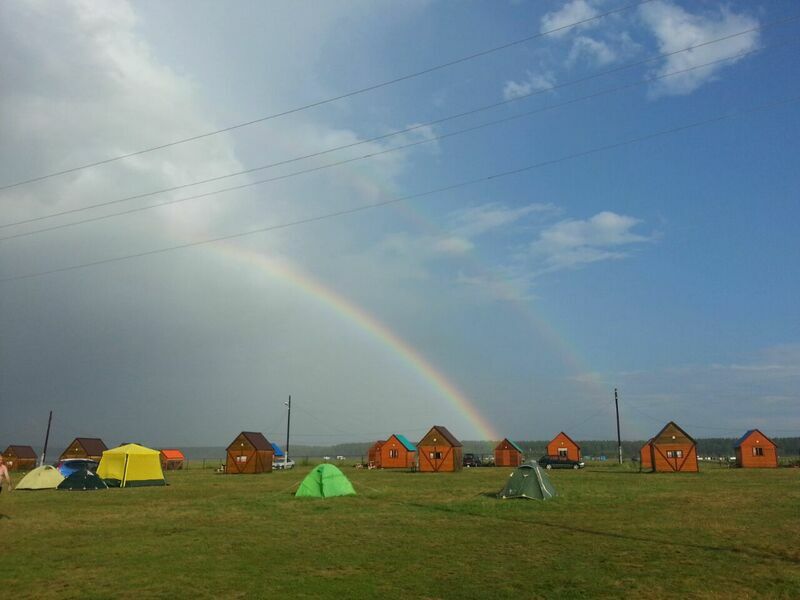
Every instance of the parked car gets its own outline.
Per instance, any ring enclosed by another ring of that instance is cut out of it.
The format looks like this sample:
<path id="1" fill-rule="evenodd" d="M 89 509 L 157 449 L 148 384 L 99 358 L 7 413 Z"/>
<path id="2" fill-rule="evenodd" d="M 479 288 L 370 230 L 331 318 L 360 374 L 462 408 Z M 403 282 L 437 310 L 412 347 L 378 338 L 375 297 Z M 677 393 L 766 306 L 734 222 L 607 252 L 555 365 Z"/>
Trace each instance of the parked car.
<path id="1" fill-rule="evenodd" d="M 585 467 L 585 462 L 573 460 L 563 456 L 545 455 L 540 458 L 538 462 L 539 465 L 547 469 L 559 468 L 568 469 L 579 469 Z"/>
<path id="2" fill-rule="evenodd" d="M 462 464 L 465 467 L 477 467 L 481 466 L 481 462 L 478 456 L 472 453 L 464 454 Z"/>
<path id="3" fill-rule="evenodd" d="M 99 465 L 97 461 L 86 459 L 64 459 L 57 463 L 56 467 L 63 477 L 67 477 L 77 471 L 85 469 L 93 473 L 95 473 Z"/>
<path id="4" fill-rule="evenodd" d="M 291 459 L 286 460 L 284 459 L 280 459 L 273 462 L 273 469 L 280 470 L 287 469 L 291 469 L 295 466 L 295 462 Z"/>

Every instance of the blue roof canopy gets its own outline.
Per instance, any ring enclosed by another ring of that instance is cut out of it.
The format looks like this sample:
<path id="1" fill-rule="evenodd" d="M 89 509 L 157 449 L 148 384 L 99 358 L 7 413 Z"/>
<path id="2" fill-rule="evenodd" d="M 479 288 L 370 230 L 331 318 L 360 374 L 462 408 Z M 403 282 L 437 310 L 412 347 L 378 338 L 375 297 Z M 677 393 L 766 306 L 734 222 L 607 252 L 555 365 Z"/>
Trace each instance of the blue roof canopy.
<path id="1" fill-rule="evenodd" d="M 276 457 L 283 457 L 284 453 L 280 447 L 275 443 L 274 442 L 270 442 L 271 445 L 273 449 L 275 458 Z"/>
<path id="2" fill-rule="evenodd" d="M 400 434 L 395 434 L 395 436 L 406 449 L 407 450 L 412 452 L 416 452 L 417 450 L 416 446 L 407 439 L 404 435 Z"/>

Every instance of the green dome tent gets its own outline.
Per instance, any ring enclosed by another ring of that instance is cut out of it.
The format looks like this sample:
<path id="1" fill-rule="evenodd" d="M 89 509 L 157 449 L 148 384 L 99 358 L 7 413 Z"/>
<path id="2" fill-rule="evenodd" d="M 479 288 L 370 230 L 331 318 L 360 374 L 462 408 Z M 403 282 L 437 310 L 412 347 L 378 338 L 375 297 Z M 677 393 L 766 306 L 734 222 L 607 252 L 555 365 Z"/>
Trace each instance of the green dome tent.
<path id="1" fill-rule="evenodd" d="M 31 490 L 56 489 L 64 479 L 60 472 L 54 467 L 50 465 L 44 465 L 34 469 L 22 478 L 15 489 L 18 490 Z"/>
<path id="2" fill-rule="evenodd" d="M 73 473 L 59 484 L 57 489 L 61 490 L 76 491 L 82 491 L 106 489 L 109 488 L 104 481 L 97 475 L 86 469 L 81 469 Z"/>
<path id="3" fill-rule="evenodd" d="M 345 475 L 336 466 L 326 463 L 318 466 L 313 469 L 302 482 L 295 495 L 297 497 L 305 497 L 324 498 L 349 495 L 355 495 L 356 493 L 352 485 Z"/>
<path id="4" fill-rule="evenodd" d="M 498 495 L 502 499 L 520 498 L 537 499 L 548 499 L 557 495 L 556 491 L 545 472 L 540 468 L 537 463 L 523 465 L 514 470 L 509 477 L 504 488 Z"/>

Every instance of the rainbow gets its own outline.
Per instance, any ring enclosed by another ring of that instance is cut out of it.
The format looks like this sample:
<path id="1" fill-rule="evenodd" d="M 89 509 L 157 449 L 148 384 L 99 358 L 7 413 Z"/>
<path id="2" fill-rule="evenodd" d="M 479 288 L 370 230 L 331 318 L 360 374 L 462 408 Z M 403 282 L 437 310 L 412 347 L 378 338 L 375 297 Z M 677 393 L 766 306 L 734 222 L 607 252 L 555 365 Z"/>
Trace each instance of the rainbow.
<path id="1" fill-rule="evenodd" d="M 369 335 L 396 355 L 440 396 L 444 398 L 467 419 L 485 440 L 498 440 L 502 438 L 491 423 L 480 412 L 473 402 L 463 391 L 416 349 L 373 315 L 286 261 L 268 257 L 260 253 L 225 241 L 211 245 L 213 250 L 247 265 L 275 279 L 291 284 L 345 320 Z"/>

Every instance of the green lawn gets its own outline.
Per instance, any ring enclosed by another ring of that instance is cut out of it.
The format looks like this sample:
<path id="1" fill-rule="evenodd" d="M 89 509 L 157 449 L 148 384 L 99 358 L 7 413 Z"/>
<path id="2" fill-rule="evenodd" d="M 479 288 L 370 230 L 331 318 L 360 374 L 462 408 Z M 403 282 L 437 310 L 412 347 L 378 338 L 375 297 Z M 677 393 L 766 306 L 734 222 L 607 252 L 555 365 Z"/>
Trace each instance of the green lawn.
<path id="1" fill-rule="evenodd" d="M 501 488 L 510 470 L 498 468 L 471 469 L 455 474 L 431 474 L 343 469 L 360 495 L 323 500 L 294 499 L 291 492 L 310 467 L 258 476 L 226 476 L 203 470 L 169 473 L 170 487 L 81 492 L 4 492 L 0 497 L 0 530 L 3 597 L 363 598 L 390 597 L 407 598 L 729 598 L 800 597 L 800 469 L 750 470 L 707 468 L 699 474 L 642 474 L 613 467 L 589 466 L 585 471 L 553 471 L 551 477 L 561 497 L 551 501 L 499 501 L 490 495 Z"/>

